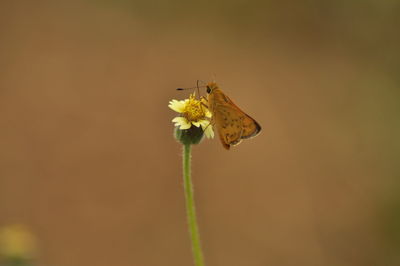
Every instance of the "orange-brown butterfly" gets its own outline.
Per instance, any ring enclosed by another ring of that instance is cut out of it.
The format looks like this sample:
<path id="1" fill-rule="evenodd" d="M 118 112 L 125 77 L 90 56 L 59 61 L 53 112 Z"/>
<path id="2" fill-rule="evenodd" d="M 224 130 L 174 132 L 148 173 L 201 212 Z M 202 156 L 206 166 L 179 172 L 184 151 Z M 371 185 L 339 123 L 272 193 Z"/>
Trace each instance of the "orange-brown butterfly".
<path id="1" fill-rule="evenodd" d="M 261 130 L 261 126 L 251 117 L 244 112 L 227 96 L 222 91 L 215 82 L 211 82 L 206 85 L 206 89 L 208 96 L 208 107 L 212 115 L 211 123 L 216 129 L 222 144 L 225 149 L 229 150 L 231 146 L 238 145 L 242 140 L 257 136 Z"/>
<path id="2" fill-rule="evenodd" d="M 222 144 L 225 149 L 229 150 L 231 146 L 238 145 L 242 140 L 257 136 L 261 130 L 261 126 L 251 117 L 244 112 L 227 96 L 222 91 L 215 82 L 210 82 L 205 86 L 208 95 L 207 100 L 208 104 L 208 108 L 212 114 L 211 123 L 217 130 Z M 177 90 L 195 89 L 199 90 L 198 80 L 196 88 L 178 88 Z"/>

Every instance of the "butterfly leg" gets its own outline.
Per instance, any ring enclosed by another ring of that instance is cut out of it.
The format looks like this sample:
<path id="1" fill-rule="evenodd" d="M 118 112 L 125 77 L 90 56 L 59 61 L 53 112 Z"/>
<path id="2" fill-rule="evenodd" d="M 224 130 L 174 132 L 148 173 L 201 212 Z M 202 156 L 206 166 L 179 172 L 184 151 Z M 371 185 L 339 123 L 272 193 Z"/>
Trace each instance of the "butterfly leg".
<path id="1" fill-rule="evenodd" d="M 210 123 L 205 127 L 203 131 L 204 131 L 211 125 L 213 128 L 215 124 L 215 122 L 211 117 Z"/>
<path id="2" fill-rule="evenodd" d="M 201 102 L 201 105 L 206 108 L 208 109 L 208 105 L 204 104 L 206 103 Z"/>
<path id="3" fill-rule="evenodd" d="M 209 106 L 208 105 L 207 106 L 208 102 L 209 101 L 205 98 L 207 97 L 202 96 L 200 97 L 201 105 L 207 108 L 208 110 Z M 207 105 L 206 103 L 204 103 L 204 101 L 207 102 Z"/>

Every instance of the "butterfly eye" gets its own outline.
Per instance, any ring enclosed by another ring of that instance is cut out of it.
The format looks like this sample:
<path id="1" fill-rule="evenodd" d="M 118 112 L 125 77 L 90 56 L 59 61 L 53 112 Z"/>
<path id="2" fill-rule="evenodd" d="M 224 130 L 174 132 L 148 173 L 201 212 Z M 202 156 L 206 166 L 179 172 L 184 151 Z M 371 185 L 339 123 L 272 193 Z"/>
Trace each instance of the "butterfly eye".
<path id="1" fill-rule="evenodd" d="M 211 93 L 211 89 L 208 85 L 206 90 L 208 94 Z"/>

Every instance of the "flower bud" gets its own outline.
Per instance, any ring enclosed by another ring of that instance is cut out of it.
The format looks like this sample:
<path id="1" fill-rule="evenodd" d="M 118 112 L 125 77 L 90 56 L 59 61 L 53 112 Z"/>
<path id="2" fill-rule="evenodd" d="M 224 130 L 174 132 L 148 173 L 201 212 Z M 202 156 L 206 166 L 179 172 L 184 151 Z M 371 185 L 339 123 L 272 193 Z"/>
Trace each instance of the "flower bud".
<path id="1" fill-rule="evenodd" d="M 203 138 L 204 134 L 204 130 L 200 127 L 192 126 L 188 129 L 179 129 L 179 127 L 175 127 L 174 131 L 175 135 L 175 137 L 178 141 L 184 145 L 193 144 L 199 144 Z"/>

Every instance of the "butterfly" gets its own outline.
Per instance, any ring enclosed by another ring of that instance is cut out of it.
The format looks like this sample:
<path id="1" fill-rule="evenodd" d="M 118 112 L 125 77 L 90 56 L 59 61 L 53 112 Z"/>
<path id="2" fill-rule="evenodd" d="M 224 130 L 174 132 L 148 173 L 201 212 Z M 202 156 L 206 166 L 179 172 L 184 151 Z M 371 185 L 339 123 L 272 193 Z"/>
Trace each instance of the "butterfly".
<path id="1" fill-rule="evenodd" d="M 219 137 L 222 144 L 225 149 L 229 150 L 231 146 L 237 145 L 244 139 L 248 139 L 256 136 L 261 132 L 261 127 L 255 120 L 240 109 L 218 86 L 215 82 L 209 82 L 206 86 L 206 90 L 208 95 L 207 100 L 208 104 L 208 108 L 212 114 L 211 123 L 216 129 L 218 132 Z"/>

